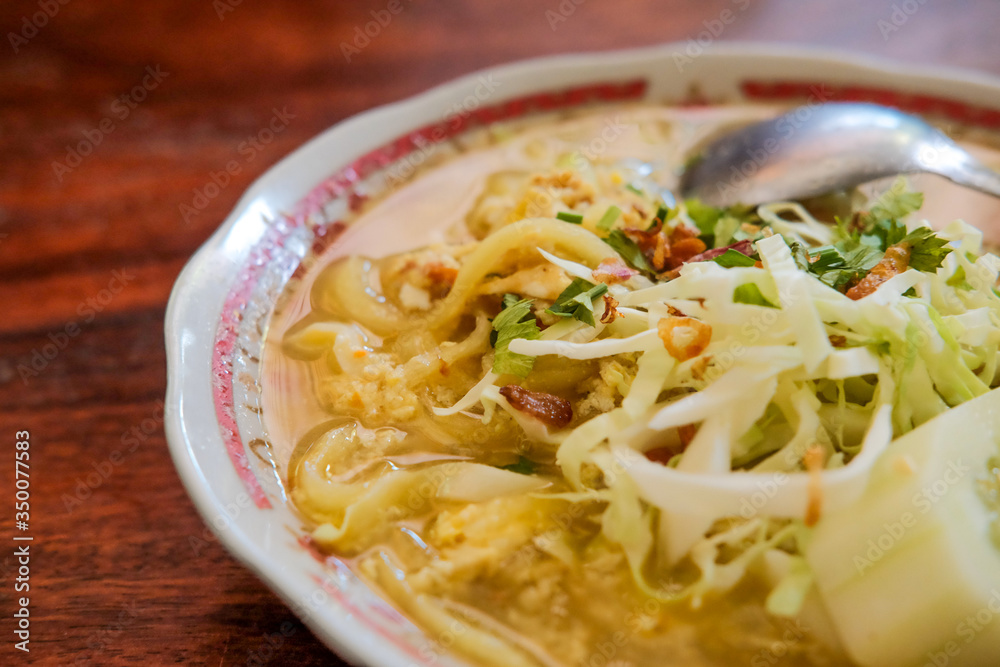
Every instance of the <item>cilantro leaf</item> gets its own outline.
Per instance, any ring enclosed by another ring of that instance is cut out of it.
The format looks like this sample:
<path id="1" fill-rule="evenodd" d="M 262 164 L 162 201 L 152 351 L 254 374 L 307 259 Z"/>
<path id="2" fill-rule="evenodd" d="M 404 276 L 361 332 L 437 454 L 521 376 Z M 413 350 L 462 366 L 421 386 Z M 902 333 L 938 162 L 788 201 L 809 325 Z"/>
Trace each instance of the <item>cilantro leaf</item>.
<path id="1" fill-rule="evenodd" d="M 615 229 L 604 239 L 606 243 L 614 249 L 623 259 L 631 267 L 640 271 L 649 272 L 653 271 L 646 258 L 637 244 L 625 235 L 622 230 Z"/>
<path id="2" fill-rule="evenodd" d="M 522 455 L 518 457 L 517 462 L 499 467 L 501 469 L 521 474 L 528 475 L 535 474 L 537 467 L 536 463 Z"/>
<path id="3" fill-rule="evenodd" d="M 821 281 L 837 289 L 861 279 L 879 262 L 890 247 L 906 243 L 910 248 L 909 268 L 934 273 L 951 250 L 945 247 L 948 241 L 938 238 L 928 227 L 921 227 L 910 233 L 900 219 L 919 209 L 923 203 L 923 194 L 909 191 L 905 179 L 900 178 L 865 212 L 859 214 L 848 223 L 837 220 L 837 231 L 841 240 L 833 246 L 824 246 L 813 251 L 808 270 L 819 277 Z"/>
<path id="4" fill-rule="evenodd" d="M 861 279 L 882 259 L 886 250 L 893 245 L 906 244 L 910 246 L 909 268 L 927 272 L 936 272 L 951 249 L 946 247 L 947 241 L 936 236 L 930 228 L 922 227 L 908 233 L 905 226 L 897 220 L 883 219 L 873 223 L 863 232 L 853 234 L 834 245 L 823 246 L 813 250 L 808 270 L 819 277 L 821 281 L 835 288 L 839 288 Z"/>
<path id="5" fill-rule="evenodd" d="M 502 303 L 501 310 L 504 310 L 516 304 L 520 301 L 520 297 L 518 295 L 511 293 L 506 293 L 502 298 Z"/>
<path id="6" fill-rule="evenodd" d="M 521 338 L 530 340 L 539 338 L 541 332 L 531 312 L 532 299 L 523 299 L 507 305 L 509 295 L 505 295 L 504 302 L 506 306 L 493 320 L 492 327 L 496 333 L 493 372 L 501 375 L 510 374 L 525 377 L 533 367 L 534 357 L 510 352 L 509 345 L 512 340 Z"/>
<path id="7" fill-rule="evenodd" d="M 734 303 L 738 303 L 768 307 L 773 308 L 778 308 L 780 307 L 770 301 L 763 295 L 758 286 L 754 283 L 746 283 L 735 288 L 733 295 L 733 299 Z"/>
<path id="8" fill-rule="evenodd" d="M 860 212 L 847 223 L 837 218 L 837 231 L 842 241 L 850 243 L 860 242 L 884 251 L 890 246 L 900 243 L 907 234 L 906 228 L 901 219 L 921 208 L 923 201 L 922 193 L 909 191 L 905 178 L 901 177 L 871 205 L 867 211 Z"/>
<path id="9" fill-rule="evenodd" d="M 872 225 L 870 230 L 860 235 L 860 241 L 864 244 L 879 248 L 883 252 L 893 245 L 899 244 L 907 235 L 907 230 L 905 225 L 897 220 L 893 219 L 883 219 L 876 222 Z"/>
<path id="10" fill-rule="evenodd" d="M 884 254 L 880 249 L 861 244 L 854 248 L 847 250 L 843 254 L 847 269 L 867 272 L 880 262 Z"/>
<path id="11" fill-rule="evenodd" d="M 891 187 L 878 198 L 873 206 L 869 209 L 868 214 L 873 220 L 892 219 L 900 219 L 922 208 L 924 198 L 922 193 L 907 190 L 908 184 L 905 178 L 901 177 L 895 181 Z"/>
<path id="12" fill-rule="evenodd" d="M 550 308 L 546 312 L 563 317 L 572 317 L 591 326 L 595 326 L 593 306 L 593 300 L 607 292 L 608 286 L 602 283 L 596 285 L 580 278 L 576 278 L 559 296 Z"/>
<path id="13" fill-rule="evenodd" d="M 844 242 L 859 242 L 861 233 L 860 230 L 864 228 L 864 222 L 862 219 L 862 214 L 856 214 L 846 221 L 839 217 L 835 217 L 835 232 L 834 236 Z"/>
<path id="14" fill-rule="evenodd" d="M 713 261 L 725 268 L 740 267 L 751 267 L 756 265 L 755 260 L 743 253 L 730 247 L 723 253 L 713 258 Z"/>
<path id="15" fill-rule="evenodd" d="M 946 247 L 948 241 L 939 237 L 928 227 L 920 227 L 906 235 L 901 242 L 909 244 L 911 249 L 909 263 L 909 267 L 922 271 L 934 273 L 940 267 L 944 259 L 953 249 Z"/>
<path id="16" fill-rule="evenodd" d="M 862 242 L 859 238 L 842 241 L 835 245 L 822 246 L 812 251 L 808 271 L 814 274 L 824 283 L 835 288 L 840 288 L 852 282 L 859 280 L 879 262 L 884 254 L 880 249 Z"/>
<path id="17" fill-rule="evenodd" d="M 517 303 L 521 299 L 518 295 L 510 293 L 503 294 L 500 311 L 502 311 Z M 490 345 L 495 348 L 497 340 L 498 333 L 495 329 L 490 331 Z"/>

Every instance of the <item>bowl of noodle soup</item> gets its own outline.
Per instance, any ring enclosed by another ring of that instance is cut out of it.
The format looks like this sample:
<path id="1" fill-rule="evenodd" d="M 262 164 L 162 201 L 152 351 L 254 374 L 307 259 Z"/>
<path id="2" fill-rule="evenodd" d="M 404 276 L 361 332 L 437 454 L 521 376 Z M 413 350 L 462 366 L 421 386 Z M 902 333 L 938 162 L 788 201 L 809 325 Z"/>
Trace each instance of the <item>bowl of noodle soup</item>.
<path id="1" fill-rule="evenodd" d="M 660 522 L 650 535 L 671 534 L 670 547 L 638 546 L 634 526 L 660 519 L 614 498 L 615 461 L 580 453 L 574 473 L 567 473 L 567 432 L 637 404 L 645 372 L 637 361 L 654 341 L 664 364 L 685 365 L 698 383 L 712 371 L 693 362 L 703 351 L 696 296 L 658 305 L 677 331 L 644 330 L 632 319 L 655 308 L 635 294 L 657 286 L 642 275 L 663 274 L 712 249 L 692 233 L 669 236 L 675 264 L 655 251 L 628 260 L 639 241 L 622 233 L 613 253 L 599 237 L 620 228 L 648 230 L 674 216 L 669 186 L 702 141 L 727 128 L 791 111 L 789 133 L 824 101 L 872 101 L 923 115 L 992 164 L 1000 164 L 1000 86 L 976 75 L 902 66 L 831 53 L 750 45 L 725 46 L 688 59 L 681 44 L 634 51 L 554 57 L 493 68 L 341 122 L 294 152 L 260 178 L 182 272 L 171 297 L 166 324 L 169 380 L 165 427 L 175 464 L 201 515 L 231 552 L 259 575 L 328 646 L 352 663 L 390 667 L 421 665 L 639 665 L 669 653 L 677 665 L 754 664 L 850 665 L 874 659 L 862 648 L 846 656 L 828 617 L 795 591 L 795 568 L 805 562 L 780 545 L 796 539 L 798 524 L 760 524 L 759 515 L 810 502 L 807 474 L 800 482 L 755 483 L 731 494 L 715 516 L 735 516 L 737 523 Z M 1000 211 L 996 202 L 928 177 L 915 177 L 910 186 L 924 193 L 922 215 L 937 229 L 956 217 L 985 229 Z M 672 434 L 624 466 L 681 466 L 673 457 L 709 432 L 658 416 Z M 684 566 L 657 580 L 648 559 L 681 564 L 714 536 L 719 572 L 738 572 L 724 585 Z M 768 308 L 787 297 L 750 277 L 755 291 L 737 304 L 771 331 Z M 582 349 L 595 341 L 574 330 L 623 327 L 622 344 L 599 358 Z M 777 255 L 744 255 L 738 232 L 730 231 L 739 272 L 771 270 Z M 610 452 L 620 430 L 624 446 L 650 437 L 648 423 L 606 423 Z M 780 226 L 788 216 L 777 209 L 734 223 L 753 240 L 771 214 Z M 858 377 L 878 375 L 874 360 L 843 354 L 838 363 L 862 365 Z M 742 179 L 764 165 L 768 156 L 751 156 L 732 176 Z M 875 430 L 875 409 L 855 435 L 859 450 Z M 744 402 L 768 380 L 747 374 Z M 683 397 L 692 385 L 679 383 L 672 397 Z M 844 497 L 862 491 L 844 481 Z"/>

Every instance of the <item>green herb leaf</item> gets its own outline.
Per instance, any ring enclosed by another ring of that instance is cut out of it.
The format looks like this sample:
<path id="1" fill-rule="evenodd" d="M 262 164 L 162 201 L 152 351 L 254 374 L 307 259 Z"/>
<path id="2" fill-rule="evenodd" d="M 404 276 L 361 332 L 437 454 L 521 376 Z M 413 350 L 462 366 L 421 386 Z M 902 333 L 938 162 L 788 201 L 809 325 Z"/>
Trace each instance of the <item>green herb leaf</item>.
<path id="1" fill-rule="evenodd" d="M 638 245 L 621 230 L 615 230 L 611 231 L 608 237 L 604 239 L 606 243 L 614 249 L 623 259 L 628 265 L 637 270 L 645 272 L 652 272 L 653 270 L 646 259 Z"/>
<path id="2" fill-rule="evenodd" d="M 525 377 L 533 367 L 534 357 L 510 352 L 508 348 L 511 341 L 515 339 L 536 339 L 540 337 L 540 330 L 531 311 L 532 299 L 522 299 L 508 305 L 508 297 L 513 295 L 505 295 L 504 300 L 505 308 L 493 319 L 492 328 L 496 333 L 493 372 L 500 374 L 509 374 Z"/>
<path id="3" fill-rule="evenodd" d="M 872 225 L 870 230 L 860 235 L 860 242 L 877 248 L 883 251 L 887 250 L 891 246 L 900 243 L 907 235 L 907 230 L 905 225 L 897 220 L 893 219 L 884 219 L 876 222 Z"/>
<path id="4" fill-rule="evenodd" d="M 761 234 L 749 234 L 743 231 L 741 226 L 745 223 L 760 224 L 760 219 L 756 212 L 756 207 L 741 205 L 736 205 L 723 209 L 717 208 L 707 205 L 696 199 L 687 199 L 685 203 L 685 208 L 689 218 L 694 222 L 700 232 L 699 238 L 705 242 L 708 247 L 713 248 L 725 247 L 737 241 L 747 239 L 756 240 Z"/>
<path id="5" fill-rule="evenodd" d="M 557 219 L 574 224 L 582 224 L 583 219 L 583 215 L 575 213 L 561 211 L 556 214 Z"/>
<path id="6" fill-rule="evenodd" d="M 768 307 L 773 308 L 779 308 L 779 306 L 766 299 L 758 287 L 755 283 L 746 283 L 735 288 L 733 295 L 733 299 L 734 303 L 738 303 Z"/>
<path id="7" fill-rule="evenodd" d="M 538 468 L 535 462 L 523 456 L 520 455 L 517 462 L 499 467 L 501 469 L 521 474 L 528 475 L 534 474 Z"/>
<path id="8" fill-rule="evenodd" d="M 621 213 L 621 209 L 613 205 L 608 209 L 597 224 L 597 228 L 604 231 L 610 230 Z"/>
<path id="9" fill-rule="evenodd" d="M 645 196 L 645 193 L 640 189 L 630 183 L 625 186 L 625 189 L 630 191 L 636 194 L 641 196 Z"/>
<path id="10" fill-rule="evenodd" d="M 576 278 L 559 296 L 555 302 L 546 312 L 563 317 L 572 317 L 591 326 L 595 326 L 593 306 L 593 300 L 607 292 L 608 286 L 602 283 L 596 285 L 580 278 Z"/>
<path id="11" fill-rule="evenodd" d="M 844 258 L 848 268 L 867 271 L 874 267 L 882 258 L 884 253 L 876 248 L 862 244 L 855 248 L 844 252 Z"/>
<path id="12" fill-rule="evenodd" d="M 936 236 L 929 227 L 920 227 L 904 237 L 901 242 L 910 244 L 911 249 L 909 263 L 909 267 L 926 272 L 936 272 L 941 265 L 944 259 L 953 249 L 946 247 L 948 241 Z"/>
<path id="13" fill-rule="evenodd" d="M 750 257 L 734 249 L 730 248 L 712 260 L 725 268 L 740 267 L 750 267 L 755 266 L 756 262 Z"/>
<path id="14" fill-rule="evenodd" d="M 923 204 L 923 194 L 909 190 L 907 180 L 903 177 L 899 177 L 888 190 L 879 197 L 876 202 L 868 211 L 868 215 L 875 220 L 890 219 L 900 219 L 920 209 Z"/>
<path id="15" fill-rule="evenodd" d="M 698 228 L 703 235 L 713 235 L 716 224 L 722 216 L 725 211 L 703 203 L 697 199 L 689 199 L 685 201 L 685 207 L 688 215 Z"/>
<path id="16" fill-rule="evenodd" d="M 502 297 L 501 310 L 502 311 L 517 303 L 521 299 L 517 294 L 507 293 Z M 496 329 L 490 331 L 490 345 L 495 348 L 498 335 Z"/>
<path id="17" fill-rule="evenodd" d="M 837 244 L 819 247 L 812 251 L 808 270 L 819 277 L 822 282 L 834 288 L 840 288 L 854 281 L 859 280 L 880 261 L 884 254 L 879 248 L 861 242 L 860 238 L 856 237 Z"/>
<path id="18" fill-rule="evenodd" d="M 900 177 L 886 192 L 881 195 L 868 211 L 862 212 L 848 222 L 837 219 L 838 236 L 843 240 L 837 246 L 847 243 L 852 246 L 858 242 L 873 247 L 884 252 L 888 247 L 900 243 L 907 235 L 906 226 L 899 220 L 922 207 L 924 197 L 921 193 L 909 191 L 905 178 Z"/>

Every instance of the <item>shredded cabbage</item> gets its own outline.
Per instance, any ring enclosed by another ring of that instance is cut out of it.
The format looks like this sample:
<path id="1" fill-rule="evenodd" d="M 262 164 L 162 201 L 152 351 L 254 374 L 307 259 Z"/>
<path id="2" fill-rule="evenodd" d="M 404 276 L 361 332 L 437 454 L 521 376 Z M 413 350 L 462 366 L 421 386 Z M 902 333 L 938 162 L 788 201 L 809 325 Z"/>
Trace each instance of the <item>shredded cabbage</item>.
<path id="1" fill-rule="evenodd" d="M 506 409 L 532 438 L 558 445 L 556 459 L 576 495 L 608 502 L 602 521 L 603 536 L 622 547 L 639 588 L 662 599 L 699 601 L 709 592 L 727 589 L 740 580 L 755 557 L 770 550 L 792 555 L 787 573 L 768 598 L 768 608 L 779 615 L 795 615 L 813 578 L 792 536 L 801 535 L 806 525 L 855 501 L 863 492 L 873 465 L 892 439 L 954 406 L 987 392 L 996 382 L 1000 336 L 1000 300 L 993 288 L 1000 271 L 1000 258 L 982 251 L 982 234 L 958 220 L 937 234 L 919 226 L 909 230 L 894 217 L 909 214 L 921 201 L 897 186 L 860 217 L 869 227 L 859 232 L 821 223 L 795 202 L 763 205 L 756 210 L 756 237 L 735 219 L 690 203 L 674 210 L 675 223 L 723 235 L 716 244 L 750 238 L 757 265 L 741 262 L 728 268 L 712 261 L 690 261 L 668 276 L 650 274 L 651 257 L 634 264 L 646 277 L 610 287 L 624 317 L 610 325 L 566 327 L 565 320 L 544 331 L 540 338 L 509 340 L 509 352 L 529 358 L 553 355 L 572 362 L 639 354 L 636 371 L 618 407 L 562 431 L 552 431 L 510 405 L 493 386 L 498 378 L 490 373 L 453 407 L 435 410 L 440 416 L 468 409 L 477 403 Z M 701 577 L 685 591 L 655 588 L 642 573 L 653 556 L 667 569 L 686 558 L 697 565 Z M 711 336 L 692 356 L 677 356 L 660 325 L 672 318 L 695 318 Z M 928 249 L 914 268 L 888 271 L 884 254 L 892 243 L 922 243 Z M 545 259 L 573 278 L 592 281 L 594 266 L 539 248 Z M 726 543 L 740 554 L 721 565 L 715 559 Z M 668 451 L 668 463 L 646 457 L 652 450 Z M 730 522 L 731 528 L 718 533 L 719 521 Z M 837 282 L 831 281 L 828 266 L 836 267 Z M 739 297 L 751 287 L 757 298 Z M 618 221 L 611 231 L 625 238 Z M 582 474 L 589 465 L 600 475 Z M 694 428 L 687 441 L 678 434 Z"/>

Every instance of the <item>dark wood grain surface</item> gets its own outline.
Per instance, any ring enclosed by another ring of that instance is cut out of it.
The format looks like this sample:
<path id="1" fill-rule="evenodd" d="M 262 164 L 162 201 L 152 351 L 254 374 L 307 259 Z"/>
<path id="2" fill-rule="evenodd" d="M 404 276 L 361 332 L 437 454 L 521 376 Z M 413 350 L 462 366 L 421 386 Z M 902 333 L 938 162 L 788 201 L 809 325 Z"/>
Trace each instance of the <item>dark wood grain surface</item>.
<path id="1" fill-rule="evenodd" d="M 695 38 L 728 8 L 742 8 L 717 39 L 806 43 L 924 63 L 962 66 L 1000 75 L 1000 5 L 994 0 L 635 0 L 518 0 L 439 2 L 401 0 L 402 11 L 363 46 L 355 32 L 389 1 L 268 3 L 236 0 L 118 2 L 91 0 L 7 1 L 0 5 L 0 373 L 0 534 L 3 577 L 0 664 L 36 663 L 49 665 L 186 664 L 198 665 L 341 664 L 271 592 L 209 536 L 174 472 L 162 431 L 162 401 L 166 380 L 162 323 L 169 289 L 187 259 L 221 222 L 246 186 L 285 154 L 333 123 L 378 104 L 397 100 L 477 68 L 541 54 L 620 48 Z M 15 433 L 30 431 L 31 527 L 23 534 L 14 525 Z M 235 158 L 241 171 L 198 214 L 184 213 L 214 172 Z M 272 142 L 241 154 L 239 145 L 265 125 L 276 108 L 294 116 Z M 30 653 L 15 651 L 12 614 L 19 596 L 30 596 Z M 31 535 L 30 593 L 16 593 L 15 534 Z M 343 43 L 358 49 L 345 57 Z"/>

